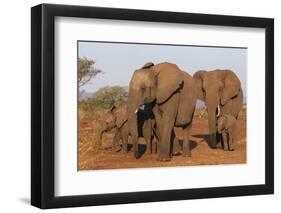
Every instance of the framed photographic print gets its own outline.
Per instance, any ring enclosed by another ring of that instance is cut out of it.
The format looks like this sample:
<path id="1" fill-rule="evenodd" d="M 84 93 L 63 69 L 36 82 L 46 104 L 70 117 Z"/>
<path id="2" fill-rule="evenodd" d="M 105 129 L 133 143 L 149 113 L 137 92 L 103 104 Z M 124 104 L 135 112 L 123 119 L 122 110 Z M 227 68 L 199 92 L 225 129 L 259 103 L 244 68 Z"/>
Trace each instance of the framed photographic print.
<path id="1" fill-rule="evenodd" d="M 31 197 L 32 205 L 42 208 L 52 208 L 97 205 L 130 203 L 269 194 L 274 193 L 274 20 L 269 18 L 246 17 L 155 11 L 43 4 L 31 8 L 31 21 L 32 59 L 31 68 L 32 84 Z"/>

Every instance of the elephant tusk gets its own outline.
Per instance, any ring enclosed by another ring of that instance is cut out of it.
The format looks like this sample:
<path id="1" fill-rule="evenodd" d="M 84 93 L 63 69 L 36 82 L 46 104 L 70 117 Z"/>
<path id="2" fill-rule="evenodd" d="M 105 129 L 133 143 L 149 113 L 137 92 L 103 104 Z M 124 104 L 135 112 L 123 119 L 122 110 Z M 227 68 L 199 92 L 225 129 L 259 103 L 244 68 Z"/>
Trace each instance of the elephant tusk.
<path id="1" fill-rule="evenodd" d="M 221 109 L 220 111 L 220 105 L 218 103 L 217 109 L 218 107 L 218 111 L 216 117 L 219 117 L 221 112 L 220 113 Z"/>
<path id="2" fill-rule="evenodd" d="M 139 109 L 140 108 L 136 108 L 135 112 L 133 113 L 137 114 L 137 113 Z"/>
<path id="3" fill-rule="evenodd" d="M 145 105 L 143 104 L 138 107 L 136 109 L 134 113 L 137 114 L 139 110 L 144 110 L 145 109 Z"/>

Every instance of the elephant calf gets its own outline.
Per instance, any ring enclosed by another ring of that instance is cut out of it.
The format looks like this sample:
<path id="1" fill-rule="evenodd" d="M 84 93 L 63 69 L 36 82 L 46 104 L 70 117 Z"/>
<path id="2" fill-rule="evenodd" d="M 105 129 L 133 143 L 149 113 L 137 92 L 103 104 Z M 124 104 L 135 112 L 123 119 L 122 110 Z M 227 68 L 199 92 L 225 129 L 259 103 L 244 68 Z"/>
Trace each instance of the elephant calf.
<path id="1" fill-rule="evenodd" d="M 127 151 L 128 129 L 126 111 L 126 107 L 124 106 L 119 107 L 113 106 L 104 117 L 105 117 L 105 119 L 101 124 L 100 133 L 99 137 L 102 138 L 103 134 L 115 128 L 116 129 L 112 144 L 112 149 L 116 151 L 120 151 L 119 140 L 122 139 L 122 144 L 123 152 L 127 152 Z"/>
<path id="2" fill-rule="evenodd" d="M 127 153 L 128 148 L 127 148 L 129 132 L 129 129 L 127 117 L 127 112 L 125 104 L 124 106 L 118 107 L 114 106 L 110 109 L 106 118 L 102 125 L 100 133 L 100 139 L 104 133 L 116 128 L 115 134 L 112 142 L 112 146 L 113 150 L 118 151 L 116 152 L 120 151 L 119 141 L 121 140 L 122 142 L 122 151 L 123 153 Z M 147 149 L 146 149 L 149 153 L 156 152 L 156 130 L 152 128 L 155 126 L 155 120 L 147 120 L 144 114 L 145 113 L 140 110 L 138 114 L 139 114 L 139 137 L 144 137 L 145 140 L 147 144 Z"/>
<path id="3" fill-rule="evenodd" d="M 218 117 L 217 124 L 217 129 L 219 134 L 222 134 L 224 150 L 229 150 L 233 151 L 235 147 L 234 146 L 234 135 L 236 124 L 236 120 L 234 116 L 227 114 L 223 114 Z"/>

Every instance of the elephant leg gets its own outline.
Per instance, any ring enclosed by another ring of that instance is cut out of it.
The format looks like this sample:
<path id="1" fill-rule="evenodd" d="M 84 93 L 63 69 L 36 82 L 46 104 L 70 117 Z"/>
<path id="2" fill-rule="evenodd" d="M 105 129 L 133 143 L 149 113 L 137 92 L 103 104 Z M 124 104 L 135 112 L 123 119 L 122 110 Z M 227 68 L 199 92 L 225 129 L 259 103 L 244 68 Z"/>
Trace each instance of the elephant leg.
<path id="1" fill-rule="evenodd" d="M 228 136 L 226 131 L 223 131 L 222 134 L 223 143 L 223 147 L 225 151 L 228 150 Z"/>
<path id="2" fill-rule="evenodd" d="M 116 129 L 116 131 L 113 139 L 112 146 L 113 151 L 117 151 L 116 152 L 120 151 L 119 141 L 121 138 L 121 133 L 119 129 Z"/>
<path id="3" fill-rule="evenodd" d="M 153 126 L 152 131 L 152 153 L 155 153 L 153 154 L 157 153 L 158 144 L 159 142 L 159 138 L 156 131 L 157 131 Z"/>
<path id="4" fill-rule="evenodd" d="M 183 127 L 183 154 L 182 152 L 183 157 L 191 157 L 190 145 L 189 140 L 190 134 L 191 124 L 190 124 L 185 127 Z"/>
<path id="5" fill-rule="evenodd" d="M 131 137 L 133 148 L 134 155 L 136 159 L 140 158 L 139 152 L 138 141 L 138 137 L 137 133 L 131 133 Z"/>
<path id="6" fill-rule="evenodd" d="M 231 130 L 229 130 L 229 149 L 230 151 L 234 151 L 235 149 L 234 138 L 233 131 Z"/>
<path id="7" fill-rule="evenodd" d="M 155 119 L 156 126 L 155 133 L 155 134 L 158 140 L 160 141 L 160 134 L 159 129 L 158 127 L 160 126 L 162 118 L 162 116 L 158 106 L 157 105 L 153 107 L 153 111 L 152 109 Z"/>
<path id="8" fill-rule="evenodd" d="M 128 146 L 127 148 L 128 144 L 128 130 L 124 129 L 122 129 L 122 151 L 123 153 L 127 153 L 128 151 Z"/>
<path id="9" fill-rule="evenodd" d="M 143 135 L 146 142 L 146 153 L 147 153 L 151 154 L 152 152 L 151 146 L 152 140 L 151 141 L 152 133 L 151 119 L 149 119 L 144 122 L 143 131 Z"/>
<path id="10" fill-rule="evenodd" d="M 155 135 L 152 140 L 152 153 L 157 153 L 157 138 L 156 140 Z"/>
<path id="11" fill-rule="evenodd" d="M 159 126 L 160 138 L 160 151 L 158 156 L 158 160 L 163 161 L 169 161 L 171 158 L 171 154 L 170 150 L 171 146 L 171 137 L 175 121 L 178 108 L 179 98 L 179 94 L 176 94 L 170 98 L 166 103 L 161 106 L 162 116 Z"/>
<path id="12" fill-rule="evenodd" d="M 174 125 L 168 122 L 166 123 L 162 123 L 160 127 L 162 128 L 161 131 L 161 135 L 160 148 L 159 152 L 160 151 L 158 156 L 158 160 L 163 161 L 170 161 L 171 157 L 170 152 L 171 138 L 171 134 L 173 126 Z M 165 119 L 164 119 L 162 120 L 167 120 Z"/>
<path id="13" fill-rule="evenodd" d="M 162 117 L 162 113 L 160 111 L 159 107 L 156 105 L 155 105 L 152 110 L 154 115 L 155 119 L 156 128 L 154 130 L 154 134 L 156 149 L 155 153 L 160 152 L 161 142 L 160 136 L 161 137 L 160 129 Z"/>
<path id="14" fill-rule="evenodd" d="M 134 114 L 133 116 L 128 118 L 128 131 L 131 138 L 133 149 L 132 147 L 133 152 L 133 156 L 134 155 L 136 159 L 140 158 L 139 150 L 138 145 L 139 134 L 138 129 L 138 120 L 136 115 Z"/>
<path id="15" fill-rule="evenodd" d="M 172 130 L 171 141 L 173 142 L 172 153 L 174 155 L 179 155 L 181 153 L 181 149 L 178 138 L 176 137 L 174 129 Z"/>

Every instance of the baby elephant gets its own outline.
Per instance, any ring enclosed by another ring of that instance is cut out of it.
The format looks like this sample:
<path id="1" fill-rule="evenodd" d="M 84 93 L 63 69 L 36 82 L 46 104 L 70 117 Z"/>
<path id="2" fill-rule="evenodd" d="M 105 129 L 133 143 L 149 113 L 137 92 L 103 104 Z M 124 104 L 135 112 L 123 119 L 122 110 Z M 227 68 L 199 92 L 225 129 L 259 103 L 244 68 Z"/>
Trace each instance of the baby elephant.
<path id="1" fill-rule="evenodd" d="M 127 118 L 127 112 L 126 105 L 124 105 L 119 107 L 113 106 L 107 113 L 103 122 L 101 122 L 100 139 L 104 133 L 109 131 L 115 128 L 116 129 L 114 137 L 112 143 L 112 149 L 117 152 L 120 151 L 120 147 L 119 142 L 121 139 L 122 143 L 122 152 L 127 154 L 128 148 L 127 149 L 128 142 L 129 130 Z M 146 152 L 151 153 L 156 152 L 157 147 L 156 131 L 153 127 L 155 126 L 155 119 L 147 120 L 143 112 L 140 109 L 139 116 L 139 137 L 143 137 L 147 144 Z"/>
<path id="2" fill-rule="evenodd" d="M 234 116 L 226 114 L 219 116 L 217 122 L 217 129 L 219 134 L 222 134 L 224 150 L 228 150 L 232 151 L 235 149 L 234 144 L 234 136 L 236 125 L 236 119 Z"/>
<path id="3" fill-rule="evenodd" d="M 116 129 L 114 137 L 112 143 L 112 149 L 116 151 L 120 151 L 119 141 L 121 138 L 122 142 L 122 148 L 124 153 L 128 152 L 127 151 L 127 144 L 129 132 L 128 133 L 127 114 L 126 109 L 126 105 L 122 105 L 124 106 L 118 107 L 114 106 L 105 114 L 104 119 L 100 124 L 101 125 L 100 134 L 100 141 L 101 139 L 103 134 L 113 129 Z"/>

